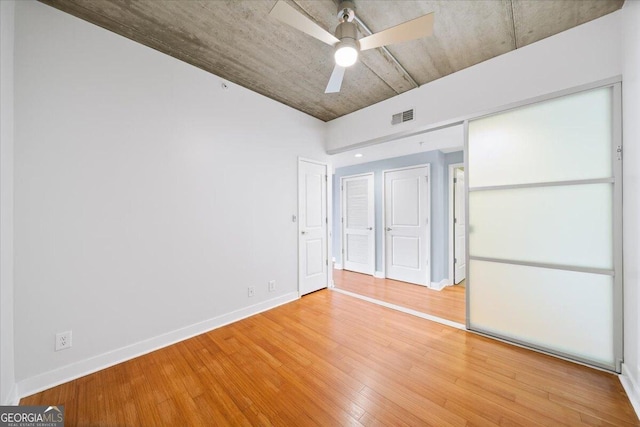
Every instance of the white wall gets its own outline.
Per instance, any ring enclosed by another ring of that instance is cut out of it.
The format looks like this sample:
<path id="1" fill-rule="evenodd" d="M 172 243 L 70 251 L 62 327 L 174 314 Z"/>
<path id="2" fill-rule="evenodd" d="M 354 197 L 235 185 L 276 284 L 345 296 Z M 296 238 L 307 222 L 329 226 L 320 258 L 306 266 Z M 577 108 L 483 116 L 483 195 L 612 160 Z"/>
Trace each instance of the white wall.
<path id="1" fill-rule="evenodd" d="M 640 163 L 640 1 L 627 1 L 622 9 L 623 19 L 623 133 L 624 145 L 623 168 L 623 200 L 624 282 L 624 324 L 625 330 L 623 383 L 635 406 L 637 412 L 640 413 L 640 342 L 638 338 L 640 331 L 638 313 L 640 309 L 640 293 L 638 289 L 640 278 L 640 210 L 639 202 L 640 194 L 640 172 L 638 168 Z"/>
<path id="2" fill-rule="evenodd" d="M 424 133 L 414 136 L 403 138 L 396 140 L 340 152 L 331 156 L 331 162 L 334 168 L 343 167 L 407 155 L 437 150 L 447 152 L 461 151 L 464 147 L 464 129 L 462 125 L 457 125 Z M 355 157 L 355 154 L 361 154 L 361 157 Z"/>
<path id="3" fill-rule="evenodd" d="M 621 42 L 620 38 L 621 12 L 618 11 L 559 34 L 460 71 L 380 103 L 328 122 L 326 146 L 330 153 L 342 151 L 351 146 L 393 138 L 395 134 L 414 131 L 526 99 L 619 75 L 621 74 Z M 395 126 L 390 124 L 392 114 L 414 107 L 416 120 Z"/>
<path id="4" fill-rule="evenodd" d="M 14 45 L 14 16 L 15 6 L 13 1 L 0 1 L 0 153 L 0 332 L 0 405 L 15 403 L 16 396 L 14 366 L 14 335 L 13 312 L 14 293 L 13 274 L 13 147 L 14 143 L 13 110 L 13 67 Z"/>
<path id="5" fill-rule="evenodd" d="M 297 225 L 290 219 L 297 211 L 297 156 L 325 160 L 323 122 L 233 84 L 223 91 L 220 78 L 37 2 L 28 1 L 16 5 L 15 110 L 15 290 L 16 374 L 22 395 L 205 329 L 212 325 L 297 297 Z M 54 333 L 73 330 L 73 348 L 54 353 Z M 277 292 L 267 293 L 267 282 L 276 279 Z M 247 286 L 256 286 L 256 297 L 247 297 Z M 165 337 L 163 333 L 187 328 Z"/>

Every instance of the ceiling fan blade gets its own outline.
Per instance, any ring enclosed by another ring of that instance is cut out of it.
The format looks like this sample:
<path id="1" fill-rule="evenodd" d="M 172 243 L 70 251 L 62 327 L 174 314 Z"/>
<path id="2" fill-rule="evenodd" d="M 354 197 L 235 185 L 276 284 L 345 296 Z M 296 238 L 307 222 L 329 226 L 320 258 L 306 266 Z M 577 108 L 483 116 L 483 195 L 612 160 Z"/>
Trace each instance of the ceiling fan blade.
<path id="1" fill-rule="evenodd" d="M 363 38 L 359 40 L 361 51 L 420 38 L 431 35 L 433 31 L 434 13 L 430 13 L 379 32 Z"/>
<path id="2" fill-rule="evenodd" d="M 279 0 L 270 12 L 270 16 L 274 17 L 282 22 L 291 26 L 327 44 L 332 46 L 340 41 L 330 33 L 296 10 L 283 0 Z"/>
<path id="3" fill-rule="evenodd" d="M 332 73 L 325 91 L 325 93 L 335 93 L 340 92 L 341 86 L 346 68 L 340 66 L 336 64 Z"/>

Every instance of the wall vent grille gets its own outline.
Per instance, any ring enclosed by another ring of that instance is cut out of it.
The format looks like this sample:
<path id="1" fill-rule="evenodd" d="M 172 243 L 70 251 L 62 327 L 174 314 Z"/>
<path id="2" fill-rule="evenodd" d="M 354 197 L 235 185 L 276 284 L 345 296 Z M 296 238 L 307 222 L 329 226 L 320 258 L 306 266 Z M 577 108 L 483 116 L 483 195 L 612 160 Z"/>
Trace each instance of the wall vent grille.
<path id="1" fill-rule="evenodd" d="M 393 114 L 392 117 L 391 123 L 392 125 L 396 125 L 402 123 L 413 120 L 414 118 L 414 109 L 412 109 L 399 113 Z"/>

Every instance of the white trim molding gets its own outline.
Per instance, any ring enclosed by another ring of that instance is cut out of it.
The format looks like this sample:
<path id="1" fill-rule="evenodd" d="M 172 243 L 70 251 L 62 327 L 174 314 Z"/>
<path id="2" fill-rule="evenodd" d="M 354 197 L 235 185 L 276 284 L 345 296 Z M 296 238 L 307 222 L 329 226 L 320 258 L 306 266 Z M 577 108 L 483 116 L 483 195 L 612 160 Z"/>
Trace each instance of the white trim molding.
<path id="1" fill-rule="evenodd" d="M 454 248 L 454 215 L 455 217 L 454 208 L 454 171 L 458 168 L 464 167 L 464 163 L 456 163 L 448 165 L 448 237 L 449 241 L 448 246 L 448 270 L 452 285 L 455 278 L 455 266 L 453 261 L 455 257 Z"/>
<path id="2" fill-rule="evenodd" d="M 385 273 L 382 271 L 375 271 L 374 273 L 374 277 L 377 278 L 384 279 L 385 277 Z"/>
<path id="3" fill-rule="evenodd" d="M 443 279 L 439 282 L 431 282 L 431 284 L 430 289 L 433 290 L 440 291 L 446 287 L 452 285 L 449 280 L 450 279 Z"/>
<path id="4" fill-rule="evenodd" d="M 334 263 L 334 270 L 343 270 L 342 264 L 340 263 Z"/>
<path id="5" fill-rule="evenodd" d="M 16 397 L 25 397 L 84 376 L 107 368 L 207 332 L 274 308 L 293 301 L 299 298 L 298 292 L 291 292 L 275 298 L 243 308 L 191 325 L 108 352 L 77 362 L 19 381 L 17 386 Z"/>
<path id="6" fill-rule="evenodd" d="M 623 372 L 619 376 L 620 381 L 637 415 L 640 419 L 640 388 L 637 382 L 629 372 L 624 363 L 623 362 L 621 371 Z"/>

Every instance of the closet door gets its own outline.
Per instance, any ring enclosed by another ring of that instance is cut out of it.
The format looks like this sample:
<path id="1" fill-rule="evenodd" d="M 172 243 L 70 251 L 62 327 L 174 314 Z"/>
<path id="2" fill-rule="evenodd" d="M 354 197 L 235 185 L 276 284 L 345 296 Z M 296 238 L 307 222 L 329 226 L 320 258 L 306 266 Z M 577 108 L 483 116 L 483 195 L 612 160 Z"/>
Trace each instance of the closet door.
<path id="1" fill-rule="evenodd" d="M 612 85 L 548 100 L 467 122 L 468 237 L 468 327 L 474 330 L 596 366 L 620 372 L 622 355 L 621 206 L 620 111 L 620 86 Z"/>
<path id="2" fill-rule="evenodd" d="M 374 218 L 374 190 L 373 173 L 362 175 L 342 178 L 341 186 L 343 211 L 342 215 L 343 233 L 343 269 L 373 275 L 375 268 L 375 241 Z"/>
<path id="3" fill-rule="evenodd" d="M 384 171 L 384 208 L 385 236 L 385 273 L 387 278 L 430 287 L 430 208 L 430 165 L 420 166 Z"/>

